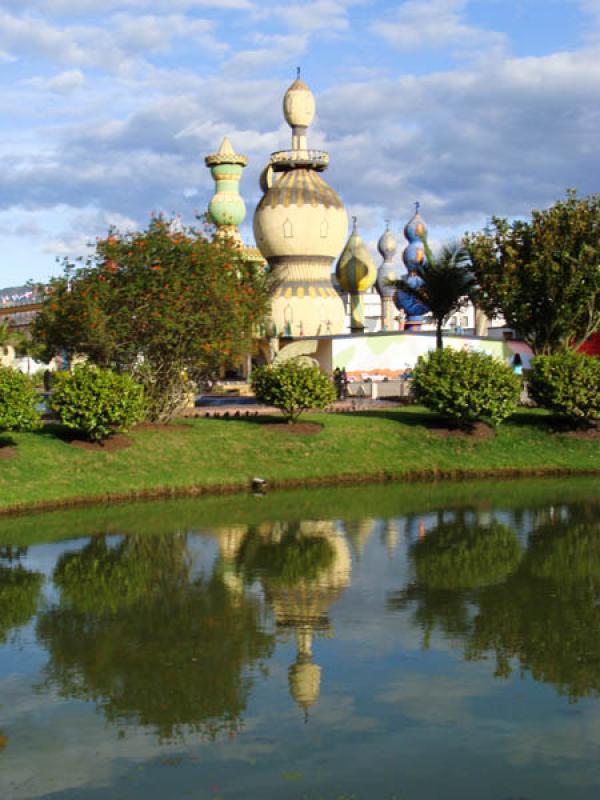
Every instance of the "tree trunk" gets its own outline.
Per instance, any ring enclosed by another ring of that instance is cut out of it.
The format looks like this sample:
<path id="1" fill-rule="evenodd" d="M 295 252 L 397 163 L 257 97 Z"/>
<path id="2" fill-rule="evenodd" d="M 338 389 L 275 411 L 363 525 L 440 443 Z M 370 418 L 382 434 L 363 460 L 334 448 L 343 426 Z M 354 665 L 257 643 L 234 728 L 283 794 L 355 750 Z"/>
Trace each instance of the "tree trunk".
<path id="1" fill-rule="evenodd" d="M 441 350 L 443 349 L 442 326 L 442 320 L 436 320 L 436 349 Z"/>

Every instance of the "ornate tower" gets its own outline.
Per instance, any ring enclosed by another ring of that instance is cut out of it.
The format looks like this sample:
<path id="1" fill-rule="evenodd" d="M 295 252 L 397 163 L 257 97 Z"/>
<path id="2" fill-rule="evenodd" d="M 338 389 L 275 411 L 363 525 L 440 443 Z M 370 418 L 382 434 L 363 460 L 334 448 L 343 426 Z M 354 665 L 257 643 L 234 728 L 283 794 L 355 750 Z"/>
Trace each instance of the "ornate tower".
<path id="1" fill-rule="evenodd" d="M 397 250 L 397 242 L 389 227 L 389 222 L 386 222 L 386 228 L 379 240 L 377 247 L 383 259 L 377 273 L 376 287 L 381 299 L 381 328 L 385 331 L 390 331 L 394 329 L 394 318 L 395 314 L 394 297 L 396 289 L 390 282 L 397 279 L 404 270 L 399 269 L 393 261 Z"/>
<path id="2" fill-rule="evenodd" d="M 219 235 L 225 235 L 241 243 L 238 227 L 245 219 L 246 209 L 243 199 L 239 193 L 239 184 L 242 172 L 247 164 L 247 158 L 242 155 L 236 154 L 228 137 L 224 137 L 218 152 L 205 157 L 205 165 L 210 168 L 212 176 L 215 182 L 215 192 L 208 208 L 209 217 L 217 227 Z"/>
<path id="3" fill-rule="evenodd" d="M 313 94 L 299 76 L 285 93 L 283 104 L 284 117 L 292 130 L 292 149 L 273 153 L 261 177 L 262 196 L 254 215 L 254 234 L 257 245 L 273 271 L 278 283 L 272 301 L 272 322 L 276 335 L 295 336 L 341 333 L 344 326 L 344 305 L 331 283 L 331 263 L 340 251 L 347 235 L 348 221 L 342 201 L 321 176 L 330 161 L 327 152 L 308 149 L 307 130 L 314 117 L 315 105 Z"/>
<path id="4" fill-rule="evenodd" d="M 427 263 L 427 248 L 426 244 L 427 230 L 425 223 L 419 213 L 420 205 L 417 201 L 415 213 L 406 225 L 403 231 L 408 243 L 403 253 L 403 259 L 408 271 L 407 283 L 416 288 L 423 282 L 419 272 Z M 407 315 L 406 326 L 413 330 L 418 330 L 423 322 L 424 315 L 428 312 L 428 308 L 417 299 L 409 293 L 399 290 L 395 292 L 394 301 L 398 309 L 403 309 Z"/>
<path id="5" fill-rule="evenodd" d="M 375 281 L 377 273 L 375 266 L 366 246 L 357 231 L 357 219 L 353 216 L 353 230 L 344 249 L 341 254 L 336 267 L 336 277 L 342 289 L 350 293 L 351 303 L 351 332 L 364 332 L 365 321 L 364 312 L 363 293 L 369 289 Z"/>

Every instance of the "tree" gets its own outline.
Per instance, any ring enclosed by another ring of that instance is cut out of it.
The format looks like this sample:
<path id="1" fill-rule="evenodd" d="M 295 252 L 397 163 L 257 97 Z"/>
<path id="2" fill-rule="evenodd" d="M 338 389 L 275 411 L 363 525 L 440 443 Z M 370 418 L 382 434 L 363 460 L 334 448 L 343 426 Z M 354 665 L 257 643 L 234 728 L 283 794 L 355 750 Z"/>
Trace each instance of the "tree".
<path id="1" fill-rule="evenodd" d="M 465 249 L 460 244 L 454 243 L 443 247 L 436 259 L 429 253 L 425 266 L 421 267 L 418 273 L 422 283 L 416 285 L 403 278 L 393 282 L 397 288 L 415 298 L 429 309 L 436 323 L 436 349 L 443 349 L 442 327 L 450 316 L 462 306 L 471 293 L 475 283 L 473 276 L 469 269 L 469 257 Z"/>
<path id="2" fill-rule="evenodd" d="M 579 199 L 572 189 L 565 198 L 544 211 L 534 210 L 530 221 L 517 220 L 511 224 L 505 219 L 493 217 L 490 226 L 482 232 L 466 235 L 465 243 L 479 287 L 476 301 L 490 317 L 501 313 L 507 321 L 532 348 L 536 354 L 547 354 L 578 345 L 600 328 L 600 194 Z"/>
<path id="3" fill-rule="evenodd" d="M 64 275 L 52 280 L 43 292 L 43 307 L 34 324 L 34 339 L 44 344 L 46 359 L 62 352 L 69 356 L 82 355 L 98 365 L 133 374 L 144 386 L 151 419 L 169 419 L 185 401 L 190 382 L 199 383 L 216 379 L 227 366 L 234 364 L 250 351 L 252 339 L 267 313 L 270 297 L 270 279 L 260 266 L 244 258 L 242 249 L 234 242 L 226 239 L 210 241 L 194 228 L 175 233 L 165 218 L 153 217 L 146 231 L 123 234 L 113 231 L 106 239 L 98 241 L 90 258 L 79 268 L 66 261 Z"/>

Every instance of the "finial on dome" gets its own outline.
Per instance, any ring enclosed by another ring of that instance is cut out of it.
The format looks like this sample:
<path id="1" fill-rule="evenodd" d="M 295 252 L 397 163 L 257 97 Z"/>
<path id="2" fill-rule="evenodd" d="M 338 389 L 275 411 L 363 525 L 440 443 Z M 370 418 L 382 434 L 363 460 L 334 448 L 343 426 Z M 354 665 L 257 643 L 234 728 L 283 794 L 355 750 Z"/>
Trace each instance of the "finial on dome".
<path id="1" fill-rule="evenodd" d="M 235 164 L 244 167 L 247 165 L 247 157 L 236 153 L 229 138 L 225 136 L 222 141 L 220 146 L 217 152 L 205 157 L 205 163 L 207 167 L 214 167 L 223 164 Z"/>
<path id="2" fill-rule="evenodd" d="M 418 213 L 420 208 L 420 203 L 419 201 L 415 201 L 415 213 Z"/>
<path id="3" fill-rule="evenodd" d="M 286 91 L 283 102 L 283 110 L 285 119 L 292 129 L 296 138 L 302 138 L 302 142 L 293 143 L 293 149 L 307 149 L 306 142 L 306 129 L 312 122 L 315 112 L 315 102 L 313 94 L 307 85 L 300 77 L 300 70 L 298 66 L 296 79 Z"/>
<path id="4" fill-rule="evenodd" d="M 357 216 L 352 216 L 353 229 L 353 233 L 357 231 Z"/>

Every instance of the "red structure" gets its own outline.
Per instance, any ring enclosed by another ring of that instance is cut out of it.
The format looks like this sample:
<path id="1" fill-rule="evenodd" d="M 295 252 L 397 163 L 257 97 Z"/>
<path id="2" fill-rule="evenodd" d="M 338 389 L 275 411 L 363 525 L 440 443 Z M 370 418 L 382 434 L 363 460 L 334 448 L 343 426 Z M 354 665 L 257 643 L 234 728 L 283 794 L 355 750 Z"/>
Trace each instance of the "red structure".
<path id="1" fill-rule="evenodd" d="M 590 337 L 578 348 L 580 352 L 584 353 L 587 355 L 593 356 L 600 357 L 600 332 L 596 332 Z"/>

